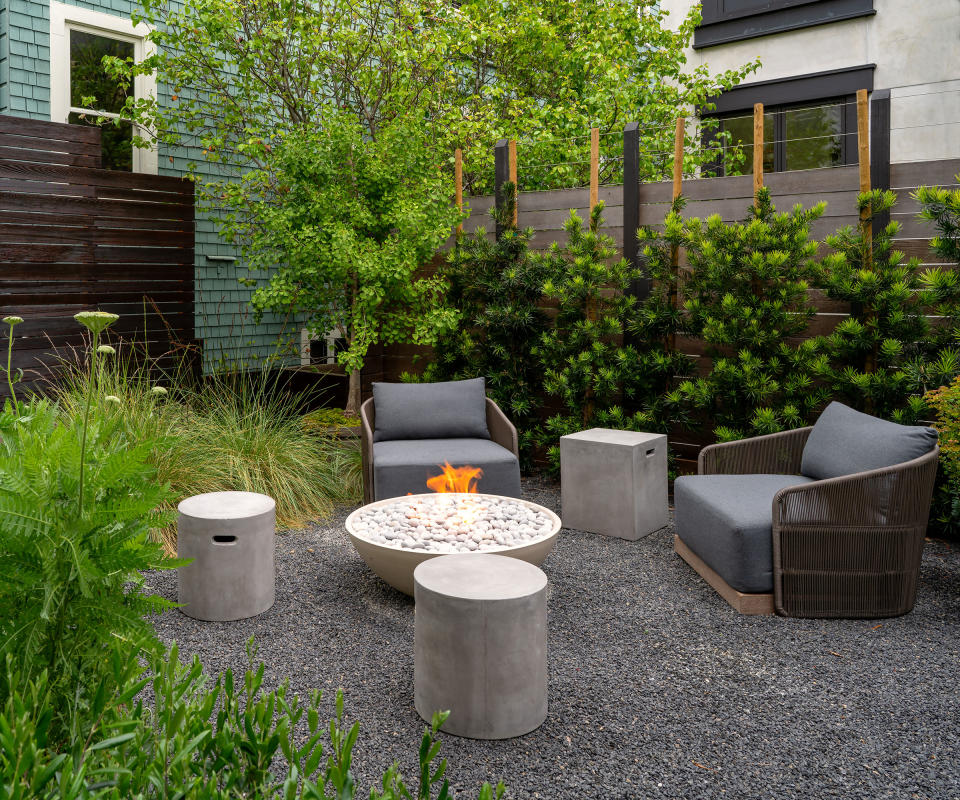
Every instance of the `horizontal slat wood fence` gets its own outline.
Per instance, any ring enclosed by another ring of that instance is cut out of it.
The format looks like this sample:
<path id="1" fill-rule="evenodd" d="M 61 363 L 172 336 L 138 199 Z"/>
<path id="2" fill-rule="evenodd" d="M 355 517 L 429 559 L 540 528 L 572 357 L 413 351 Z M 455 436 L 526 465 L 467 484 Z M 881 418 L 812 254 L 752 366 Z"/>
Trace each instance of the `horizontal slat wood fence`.
<path id="1" fill-rule="evenodd" d="M 24 388 L 40 388 L 58 361 L 83 343 L 82 329 L 72 318 L 79 311 L 97 309 L 122 315 L 111 329 L 116 336 L 139 343 L 155 357 L 194 340 L 194 191 L 192 183 L 177 178 L 100 170 L 100 129 L 0 116 L 0 316 L 18 315 L 26 321 L 15 328 L 14 366 L 25 371 Z M 8 391 L 4 381 L 0 393 Z"/>
<path id="2" fill-rule="evenodd" d="M 811 226 L 811 235 L 821 241 L 840 227 L 857 223 L 858 166 L 851 166 L 764 174 L 764 179 L 778 210 L 787 210 L 798 203 L 806 208 L 826 200 L 825 214 Z M 902 227 L 895 246 L 909 257 L 918 257 L 925 266 L 941 265 L 944 261 L 929 246 L 934 232 L 930 224 L 917 218 L 919 207 L 910 194 L 920 185 L 957 186 L 956 176 L 960 171 L 960 159 L 890 165 L 891 187 L 899 196 L 892 216 Z M 589 192 L 588 188 L 518 193 L 519 226 L 534 228 L 533 247 L 541 251 L 555 242 L 563 245 L 567 239 L 563 227 L 572 208 L 584 219 L 588 217 Z M 747 176 L 684 180 L 682 193 L 687 202 L 683 214 L 684 218 L 705 217 L 718 213 L 727 222 L 743 220 L 753 199 L 753 177 Z M 640 185 L 639 224 L 660 227 L 669 209 L 673 188 L 671 181 Z M 817 310 L 804 338 L 829 333 L 850 313 L 845 303 L 830 300 L 814 289 L 810 296 Z M 605 232 L 612 237 L 621 251 L 624 244 L 624 215 L 623 186 L 600 186 L 599 199 L 604 201 Z M 405 347 L 388 349 L 383 356 L 383 379 L 395 380 L 403 370 L 417 369 L 412 356 L 429 356 L 423 348 Z M 491 195 L 465 199 L 470 216 L 462 226 L 468 234 L 482 227 L 492 236 L 493 225 L 490 213 L 494 200 Z M 701 372 L 709 368 L 702 341 L 681 338 L 677 343 L 693 362 L 691 373 Z M 708 431 L 702 443 L 673 438 L 671 445 L 682 458 L 694 458 L 699 447 L 710 438 Z"/>

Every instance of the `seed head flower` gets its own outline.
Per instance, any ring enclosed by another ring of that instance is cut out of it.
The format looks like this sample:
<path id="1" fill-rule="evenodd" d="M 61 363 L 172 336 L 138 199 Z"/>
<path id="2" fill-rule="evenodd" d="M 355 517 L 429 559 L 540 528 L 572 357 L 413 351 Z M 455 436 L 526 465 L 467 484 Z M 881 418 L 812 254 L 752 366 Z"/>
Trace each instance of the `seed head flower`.
<path id="1" fill-rule="evenodd" d="M 2 319 L 3 323 L 8 325 L 12 327 L 25 321 L 21 316 L 7 316 Z"/>
<path id="2" fill-rule="evenodd" d="M 112 346 L 108 345 L 101 345 L 97 347 L 97 352 L 101 354 L 108 355 L 113 355 L 117 352 Z"/>
<path id="3" fill-rule="evenodd" d="M 120 406 L 121 402 L 120 398 L 114 395 L 107 395 L 104 399 L 106 403 L 116 405 Z"/>
<path id="4" fill-rule="evenodd" d="M 119 315 L 100 311 L 83 311 L 73 316 L 75 320 L 89 329 L 93 333 L 99 333 L 108 327 L 114 322 L 119 319 Z"/>
<path id="5" fill-rule="evenodd" d="M 167 389 L 161 386 L 154 386 L 150 390 L 152 394 L 162 396 L 168 394 Z"/>

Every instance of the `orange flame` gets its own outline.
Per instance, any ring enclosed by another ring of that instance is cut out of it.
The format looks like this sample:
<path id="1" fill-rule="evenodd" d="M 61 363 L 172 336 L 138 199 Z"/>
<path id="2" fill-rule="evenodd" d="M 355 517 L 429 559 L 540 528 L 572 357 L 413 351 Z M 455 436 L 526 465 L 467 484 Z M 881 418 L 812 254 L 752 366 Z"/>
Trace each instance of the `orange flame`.
<path id="1" fill-rule="evenodd" d="M 477 485 L 483 473 L 482 469 L 467 465 L 462 467 L 454 467 L 445 461 L 441 474 L 427 479 L 427 487 L 436 493 L 478 493 Z"/>

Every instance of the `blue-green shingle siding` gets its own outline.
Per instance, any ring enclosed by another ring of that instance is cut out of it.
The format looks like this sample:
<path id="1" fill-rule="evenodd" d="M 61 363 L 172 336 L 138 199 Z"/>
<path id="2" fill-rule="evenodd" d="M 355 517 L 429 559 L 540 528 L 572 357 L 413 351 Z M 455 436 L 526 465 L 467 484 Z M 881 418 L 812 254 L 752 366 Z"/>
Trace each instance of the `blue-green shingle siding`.
<path id="1" fill-rule="evenodd" d="M 235 249 L 225 244 L 217 234 L 215 221 L 199 211 L 196 220 L 195 259 L 195 335 L 203 342 L 205 362 L 209 365 L 219 362 L 238 363 L 258 362 L 288 348 L 288 342 L 297 342 L 300 322 L 266 314 L 260 323 L 255 323 L 249 304 L 251 290 L 238 282 L 238 278 L 251 276 L 240 260 L 233 262 L 210 262 L 206 256 L 237 256 Z M 0 112 L 41 119 L 50 119 L 50 0 L 0 0 Z M 214 167 L 205 164 L 200 147 L 159 148 L 159 174 L 183 176 L 190 161 L 197 163 L 206 174 L 213 174 Z M 129 0 L 69 0 L 68 4 L 128 19 L 139 4 Z M 162 85 L 157 88 L 161 102 L 171 102 L 170 89 Z"/>

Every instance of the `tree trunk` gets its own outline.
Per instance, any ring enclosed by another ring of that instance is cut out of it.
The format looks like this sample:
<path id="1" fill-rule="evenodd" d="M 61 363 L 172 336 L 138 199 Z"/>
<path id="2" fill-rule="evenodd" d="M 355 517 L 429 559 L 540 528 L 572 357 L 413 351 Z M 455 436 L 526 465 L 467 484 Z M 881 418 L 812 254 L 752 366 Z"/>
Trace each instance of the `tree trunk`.
<path id="1" fill-rule="evenodd" d="M 348 373 L 348 397 L 345 412 L 346 416 L 359 416 L 359 411 L 361 403 L 361 374 L 359 370 L 354 370 Z"/>

